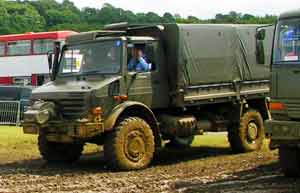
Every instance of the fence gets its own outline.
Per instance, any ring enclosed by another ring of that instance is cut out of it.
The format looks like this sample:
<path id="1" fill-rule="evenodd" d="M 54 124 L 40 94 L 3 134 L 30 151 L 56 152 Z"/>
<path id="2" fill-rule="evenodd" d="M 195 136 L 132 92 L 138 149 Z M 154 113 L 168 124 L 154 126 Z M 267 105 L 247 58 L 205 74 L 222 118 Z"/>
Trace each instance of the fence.
<path id="1" fill-rule="evenodd" d="M 23 115 L 23 111 L 21 108 L 21 101 L 0 101 L 0 125 L 18 125 L 20 124 L 21 118 Z"/>

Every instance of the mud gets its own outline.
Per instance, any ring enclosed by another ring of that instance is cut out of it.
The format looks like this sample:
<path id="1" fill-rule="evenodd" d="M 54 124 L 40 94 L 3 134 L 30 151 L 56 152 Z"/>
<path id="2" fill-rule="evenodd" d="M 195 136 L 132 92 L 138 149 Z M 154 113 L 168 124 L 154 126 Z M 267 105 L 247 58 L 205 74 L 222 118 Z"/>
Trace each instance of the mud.
<path id="1" fill-rule="evenodd" d="M 285 192 L 296 193 L 300 192 L 300 179 L 292 179 L 284 177 L 280 171 L 278 163 L 278 152 L 274 151 L 264 150 L 257 152 L 245 154 L 234 155 L 229 148 L 194 147 L 184 150 L 178 150 L 162 149 L 156 154 L 154 162 L 148 169 L 128 172 L 112 171 L 107 167 L 101 151 L 84 155 L 78 162 L 70 165 L 49 165 L 40 158 L 35 158 L 23 160 L 10 159 L 0 160 L 0 193 L 11 193 L 56 192 L 70 192 L 75 193 L 84 192 L 88 193 L 93 192 L 131 193 L 140 192 L 150 193 L 155 192 L 161 192 L 165 193 L 174 192 L 186 193 L 195 192 L 243 192 L 272 193 Z"/>

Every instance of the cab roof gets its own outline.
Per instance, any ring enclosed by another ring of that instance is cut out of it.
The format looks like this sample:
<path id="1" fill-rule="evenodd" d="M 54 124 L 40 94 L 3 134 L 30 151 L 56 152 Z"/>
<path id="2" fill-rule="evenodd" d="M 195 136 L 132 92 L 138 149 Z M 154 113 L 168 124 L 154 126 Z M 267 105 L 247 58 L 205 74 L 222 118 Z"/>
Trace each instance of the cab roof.
<path id="1" fill-rule="evenodd" d="M 91 41 L 97 39 L 99 37 L 112 37 L 121 36 L 125 35 L 126 32 L 124 31 L 93 31 L 89 32 L 85 32 L 70 36 L 66 39 L 66 42 L 69 43 L 75 43 L 87 41 Z"/>
<path id="2" fill-rule="evenodd" d="M 143 34 L 136 35 L 136 32 L 144 32 L 154 30 L 152 31 L 157 30 L 159 31 L 163 30 L 163 26 L 159 25 L 130 25 L 126 26 L 122 25 L 123 26 L 117 25 L 110 25 L 109 27 L 105 27 L 104 30 L 94 31 L 81 33 L 73 35 L 68 37 L 66 41 L 68 43 L 74 43 L 90 41 L 95 40 L 99 38 L 105 38 L 122 37 L 126 37 L 130 40 L 139 40 L 139 38 L 143 39 L 147 41 L 147 35 Z"/>
<path id="3" fill-rule="evenodd" d="M 296 9 L 294 10 L 289 11 L 282 13 L 279 17 L 279 19 L 283 19 L 296 17 L 300 17 L 300 9 Z"/>

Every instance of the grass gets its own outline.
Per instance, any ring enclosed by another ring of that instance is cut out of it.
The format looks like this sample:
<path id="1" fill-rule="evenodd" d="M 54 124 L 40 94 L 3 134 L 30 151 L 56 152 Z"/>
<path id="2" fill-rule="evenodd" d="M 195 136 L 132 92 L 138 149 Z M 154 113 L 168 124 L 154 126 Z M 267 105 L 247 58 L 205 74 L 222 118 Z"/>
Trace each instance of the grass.
<path id="1" fill-rule="evenodd" d="M 40 158 L 40 156 L 37 145 L 37 135 L 33 135 L 23 134 L 22 127 L 4 126 L 0 126 L 0 163 L 6 163 L 15 161 L 33 159 Z M 194 147 L 207 147 L 213 149 L 218 149 L 229 148 L 230 146 L 227 140 L 226 134 L 223 133 L 219 134 L 209 134 L 205 134 L 200 136 L 196 136 L 196 137 L 192 145 Z M 93 153 L 102 150 L 96 145 L 89 144 L 85 146 L 84 153 Z M 264 149 L 268 149 L 266 144 Z"/>
<path id="2" fill-rule="evenodd" d="M 193 147 L 206 146 L 214 148 L 215 147 L 228 147 L 230 146 L 227 140 L 226 134 L 221 133 L 219 134 L 210 134 L 206 133 L 206 134 L 198 136 L 195 138 L 192 145 Z"/>
<path id="3" fill-rule="evenodd" d="M 0 145 L 3 146 L 8 146 L 20 144 L 22 145 L 27 144 L 33 145 L 31 144 L 36 144 L 37 140 L 37 137 L 34 135 L 27 135 L 23 134 L 23 131 L 21 127 L 4 126 L 0 126 Z"/>
<path id="4" fill-rule="evenodd" d="M 36 135 L 32 135 L 24 134 L 22 129 L 21 127 L 5 126 L 0 126 L 0 146 L 9 147 L 9 146 L 18 145 L 36 145 L 37 141 L 37 137 Z M 193 143 L 193 146 L 204 146 L 202 145 L 213 147 L 228 147 L 229 145 L 226 138 L 223 134 L 219 134 L 215 135 L 215 134 L 210 135 L 208 134 L 204 134 L 206 135 L 198 136 L 196 137 Z"/>
<path id="5" fill-rule="evenodd" d="M 37 135 L 32 135 L 24 134 L 21 127 L 5 126 L 0 126 L 0 163 L 2 159 L 15 161 L 19 159 L 30 158 L 38 158 L 40 157 L 37 145 Z M 192 146 L 199 146 L 220 147 L 229 147 L 226 137 L 223 135 L 204 135 L 202 136 L 197 136 L 194 141 Z M 85 150 L 84 153 L 90 153 L 95 152 L 101 150 L 98 146 L 90 144 L 85 146 Z"/>
<path id="6" fill-rule="evenodd" d="M 33 135 L 24 135 L 21 127 L 1 126 L 0 127 L 0 163 L 6 163 L 27 159 L 38 158 L 39 156 L 38 150 L 36 146 L 37 141 L 37 137 Z"/>

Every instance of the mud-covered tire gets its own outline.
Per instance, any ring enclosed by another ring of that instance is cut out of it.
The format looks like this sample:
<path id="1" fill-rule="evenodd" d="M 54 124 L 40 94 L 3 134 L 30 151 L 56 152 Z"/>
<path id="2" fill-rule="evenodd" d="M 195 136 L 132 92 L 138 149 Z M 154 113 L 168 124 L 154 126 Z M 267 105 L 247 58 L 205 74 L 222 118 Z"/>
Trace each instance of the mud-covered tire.
<path id="1" fill-rule="evenodd" d="M 259 150 L 262 148 L 265 135 L 263 121 L 263 119 L 261 115 L 258 111 L 252 110 L 250 110 L 245 113 L 244 114 L 241 119 L 239 124 L 230 124 L 228 130 L 228 140 L 230 144 L 233 151 L 233 152 L 238 153 L 242 153 L 254 151 Z"/>
<path id="2" fill-rule="evenodd" d="M 284 147 L 280 147 L 279 150 L 279 158 L 281 167 L 284 174 L 289 177 L 300 177 L 300 149 L 294 148 Z"/>
<path id="3" fill-rule="evenodd" d="M 77 161 L 80 157 L 82 153 L 84 145 L 80 143 L 72 144 L 51 142 L 47 140 L 46 136 L 44 133 L 40 133 L 38 139 L 38 145 L 40 153 L 43 159 L 47 161 L 49 163 L 71 163 Z"/>
<path id="4" fill-rule="evenodd" d="M 130 170 L 134 170 L 146 168 L 150 163 L 152 161 L 155 149 L 154 135 L 149 125 L 143 119 L 136 117 L 130 117 L 126 118 L 119 122 L 114 131 L 109 134 L 106 138 L 104 146 L 104 152 L 105 158 L 110 166 L 115 169 Z"/>

